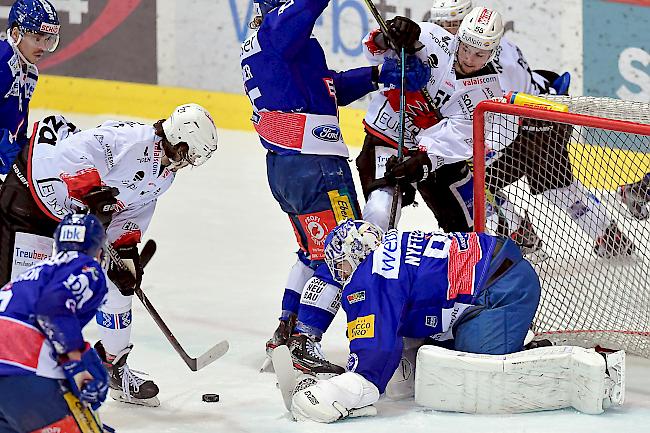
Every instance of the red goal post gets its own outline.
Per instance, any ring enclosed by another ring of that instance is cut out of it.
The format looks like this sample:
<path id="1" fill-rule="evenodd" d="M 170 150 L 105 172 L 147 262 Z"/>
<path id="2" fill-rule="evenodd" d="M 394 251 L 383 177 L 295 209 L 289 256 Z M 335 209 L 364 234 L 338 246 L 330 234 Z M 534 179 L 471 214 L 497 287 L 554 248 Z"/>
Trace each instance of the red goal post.
<path id="1" fill-rule="evenodd" d="M 569 112 L 553 111 L 493 101 L 483 101 L 475 108 L 473 123 L 474 217 L 475 231 L 489 231 L 486 226 L 486 211 L 491 208 L 486 191 L 486 156 L 501 140 L 504 149 L 521 131 L 521 125 L 529 122 L 540 130 L 539 156 L 544 159 L 547 147 L 564 146 L 569 156 L 571 177 L 578 180 L 604 214 L 631 239 L 634 246 L 632 254 L 605 258 L 594 253 L 593 240 L 571 220 L 569 211 L 560 212 L 557 202 L 551 203 L 544 194 L 530 192 L 531 177 L 539 176 L 534 182 L 552 180 L 552 163 L 542 170 L 532 172 L 504 188 L 504 194 L 518 207 L 528 212 L 533 227 L 538 230 L 548 256 L 544 261 L 533 264 L 540 276 L 543 294 L 532 329 L 539 338 L 548 338 L 557 343 L 572 344 L 588 347 L 600 346 L 612 349 L 625 349 L 632 353 L 650 357 L 650 220 L 638 221 L 626 213 L 626 206 L 617 198 L 615 185 L 637 181 L 650 171 L 650 104 L 634 103 L 603 98 L 575 97 L 555 97 L 569 106 Z M 495 132 L 497 123 L 506 124 L 507 133 Z M 490 176 L 498 176 L 491 167 Z M 565 132 L 550 135 L 560 129 Z"/>

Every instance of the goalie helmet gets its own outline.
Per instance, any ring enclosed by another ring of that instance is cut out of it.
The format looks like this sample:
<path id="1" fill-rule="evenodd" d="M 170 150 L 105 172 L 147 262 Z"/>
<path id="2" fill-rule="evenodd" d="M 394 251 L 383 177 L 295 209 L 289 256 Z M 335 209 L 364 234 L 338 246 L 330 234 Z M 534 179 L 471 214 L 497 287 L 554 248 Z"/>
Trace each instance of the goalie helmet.
<path id="1" fill-rule="evenodd" d="M 369 254 L 380 246 L 383 238 L 383 233 L 380 228 L 369 222 L 361 220 L 353 220 L 349 219 L 342 222 L 330 232 L 325 241 L 324 252 L 326 262 L 335 280 L 341 284 L 345 284 L 350 276 L 359 265 Z"/>
<path id="2" fill-rule="evenodd" d="M 162 123 L 162 127 L 167 140 L 173 145 L 183 142 L 188 144 L 188 150 L 186 162 L 193 166 L 197 166 L 202 164 L 210 158 L 213 153 L 217 148 L 218 138 L 217 130 L 212 118 L 207 110 L 198 104 L 192 103 L 188 103 L 177 107 L 168 119 Z"/>
<path id="3" fill-rule="evenodd" d="M 430 21 L 446 29 L 457 29 L 464 17 L 469 13 L 472 8 L 472 0 L 434 0 L 431 9 L 431 16 Z"/>
<path id="4" fill-rule="evenodd" d="M 478 49 L 487 50 L 492 50 L 493 55 L 488 61 L 492 60 L 504 32 L 504 28 L 502 18 L 499 12 L 483 7 L 476 7 L 464 18 L 458 30 L 457 36 L 459 40 L 467 45 Z"/>
<path id="5" fill-rule="evenodd" d="M 98 252 L 103 246 L 106 239 L 105 229 L 97 217 L 91 214 L 70 214 L 65 216 L 57 227 L 54 234 L 55 252 L 70 251 L 77 251 L 92 257 L 96 256 Z"/>
<path id="6" fill-rule="evenodd" d="M 56 10 L 52 4 L 46 0 L 16 0 L 10 10 L 8 20 L 8 28 L 10 29 L 15 25 L 19 27 L 22 36 L 23 32 L 46 35 L 43 41 L 43 46 L 47 51 L 52 52 L 57 48 L 59 41 L 59 33 L 60 25 Z M 16 45 L 21 41 L 19 40 L 15 42 Z"/>

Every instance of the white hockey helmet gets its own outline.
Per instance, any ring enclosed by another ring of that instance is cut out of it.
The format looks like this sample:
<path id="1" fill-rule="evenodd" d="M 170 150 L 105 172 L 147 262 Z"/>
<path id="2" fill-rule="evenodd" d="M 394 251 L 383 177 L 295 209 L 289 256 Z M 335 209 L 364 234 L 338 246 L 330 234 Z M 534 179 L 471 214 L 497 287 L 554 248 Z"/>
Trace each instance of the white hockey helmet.
<path id="1" fill-rule="evenodd" d="M 162 123 L 163 130 L 168 141 L 173 145 L 183 142 L 187 143 L 188 147 L 187 162 L 191 165 L 197 166 L 202 164 L 210 158 L 212 154 L 217 148 L 218 136 L 216 127 L 208 111 L 200 105 L 193 103 L 189 103 L 178 106 L 171 115 L 171 116 Z"/>
<path id="2" fill-rule="evenodd" d="M 453 27 L 457 27 L 464 18 L 472 9 L 472 0 L 434 0 L 431 9 L 431 16 L 430 21 L 444 28 Z"/>
<path id="3" fill-rule="evenodd" d="M 324 244 L 324 250 L 325 260 L 335 280 L 342 284 L 346 283 L 351 274 L 368 255 L 380 246 L 383 238 L 383 233 L 381 229 L 375 225 L 369 222 L 361 220 L 353 220 L 349 219 L 343 221 L 328 234 Z"/>
<path id="4" fill-rule="evenodd" d="M 487 50 L 492 50 L 493 54 L 500 43 L 501 38 L 504 32 L 504 27 L 502 18 L 500 13 L 494 10 L 483 7 L 476 7 L 464 18 L 458 30 L 457 36 L 459 40 L 467 45 L 478 49 Z"/>

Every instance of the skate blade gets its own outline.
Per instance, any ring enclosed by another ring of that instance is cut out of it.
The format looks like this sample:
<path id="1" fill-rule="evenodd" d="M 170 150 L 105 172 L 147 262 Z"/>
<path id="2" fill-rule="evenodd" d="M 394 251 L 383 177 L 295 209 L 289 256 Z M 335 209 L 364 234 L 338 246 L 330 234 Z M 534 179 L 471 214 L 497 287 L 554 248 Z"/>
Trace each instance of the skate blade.
<path id="1" fill-rule="evenodd" d="M 533 264 L 539 264 L 549 259 L 550 255 L 540 248 L 540 249 L 530 252 L 525 253 L 524 256 L 527 260 Z"/>
<path id="2" fill-rule="evenodd" d="M 129 398 L 120 390 L 110 389 L 109 394 L 114 400 L 124 403 L 138 405 L 148 407 L 156 407 L 160 406 L 160 401 L 156 396 L 146 399 L 139 399 L 132 396 Z"/>
<path id="3" fill-rule="evenodd" d="M 264 359 L 264 361 L 262 365 L 259 370 L 260 373 L 269 372 L 274 372 L 274 368 L 272 362 L 272 358 L 268 356 Z"/>

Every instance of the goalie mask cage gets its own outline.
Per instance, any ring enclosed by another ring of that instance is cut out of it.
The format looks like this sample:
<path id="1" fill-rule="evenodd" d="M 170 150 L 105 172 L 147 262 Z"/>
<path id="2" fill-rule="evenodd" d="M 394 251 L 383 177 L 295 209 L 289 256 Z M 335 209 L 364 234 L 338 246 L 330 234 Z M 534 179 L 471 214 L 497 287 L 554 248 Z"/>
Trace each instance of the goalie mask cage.
<path id="1" fill-rule="evenodd" d="M 569 106 L 569 113 L 531 108 L 492 101 L 480 102 L 474 112 L 474 214 L 476 230 L 508 235 L 515 229 L 508 227 L 496 200 L 505 196 L 521 216 L 526 212 L 534 230 L 542 241 L 546 259 L 535 261 L 528 255 L 540 278 L 543 294 L 532 326 L 537 339 L 547 338 L 555 343 L 624 350 L 650 358 L 650 219 L 640 221 L 633 216 L 617 194 L 617 186 L 640 181 L 650 170 L 650 104 L 604 98 L 554 96 L 547 98 Z M 602 220 L 611 221 L 633 246 L 619 254 L 600 256 L 595 252 L 594 233 L 602 232 Z M 587 206 L 570 206 L 572 196 L 561 193 L 576 180 L 581 184 Z M 592 212 L 593 227 L 577 224 L 571 215 L 578 220 L 586 212 Z M 516 146 L 519 157 L 506 157 Z M 556 195 L 543 192 L 555 189 Z M 647 187 L 641 193 L 649 196 Z"/>

